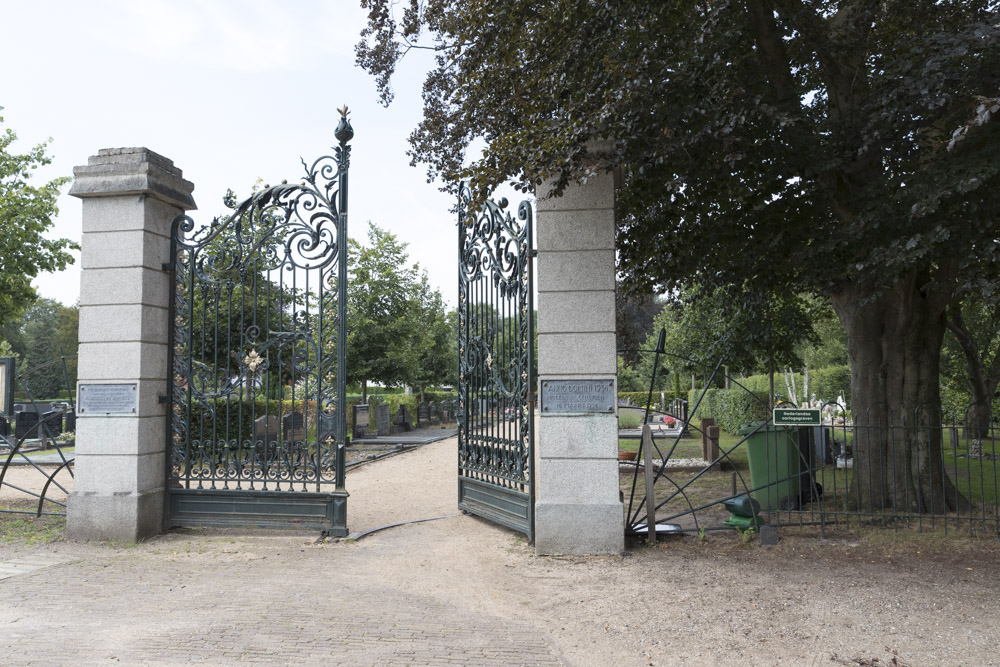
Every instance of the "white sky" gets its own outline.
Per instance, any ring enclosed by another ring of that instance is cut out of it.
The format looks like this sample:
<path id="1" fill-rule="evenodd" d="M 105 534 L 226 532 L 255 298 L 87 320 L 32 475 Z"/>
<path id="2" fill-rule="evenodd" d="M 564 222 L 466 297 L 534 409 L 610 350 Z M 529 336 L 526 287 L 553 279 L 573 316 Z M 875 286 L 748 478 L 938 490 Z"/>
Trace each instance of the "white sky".
<path id="1" fill-rule="evenodd" d="M 354 65 L 354 47 L 366 17 L 355 0 L 129 0 L 0 0 L 0 114 L 20 138 L 13 148 L 20 152 L 51 137 L 52 166 L 38 173 L 37 183 L 68 174 L 103 147 L 144 146 L 171 159 L 195 185 L 196 224 L 223 212 L 222 197 L 229 186 L 245 197 L 258 177 L 269 183 L 300 180 L 300 156 L 308 161 L 331 152 L 338 107 L 347 103 L 355 132 L 350 175 L 350 236 L 363 240 L 369 219 L 397 234 L 449 304 L 455 305 L 457 239 L 450 197 L 425 181 L 424 168 L 408 166 L 406 138 L 420 120 L 420 87 L 431 61 L 426 53 L 411 53 L 394 81 L 396 100 L 387 110 L 378 104 L 372 77 Z M 72 305 L 79 295 L 79 264 L 59 274 L 41 276 L 35 281 L 41 295 Z M 64 194 L 59 201 L 60 212 L 50 235 L 80 240 L 81 201 Z"/>

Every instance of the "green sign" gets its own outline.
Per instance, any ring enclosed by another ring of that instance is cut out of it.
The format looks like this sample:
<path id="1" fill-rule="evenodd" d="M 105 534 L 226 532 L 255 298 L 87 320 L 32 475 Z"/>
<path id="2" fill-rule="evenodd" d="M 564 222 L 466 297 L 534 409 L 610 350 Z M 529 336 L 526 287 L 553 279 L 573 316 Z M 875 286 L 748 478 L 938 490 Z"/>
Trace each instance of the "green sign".
<path id="1" fill-rule="evenodd" d="M 773 421 L 774 425 L 794 426 L 821 426 L 821 413 L 820 409 L 797 409 L 775 408 L 773 414 Z"/>

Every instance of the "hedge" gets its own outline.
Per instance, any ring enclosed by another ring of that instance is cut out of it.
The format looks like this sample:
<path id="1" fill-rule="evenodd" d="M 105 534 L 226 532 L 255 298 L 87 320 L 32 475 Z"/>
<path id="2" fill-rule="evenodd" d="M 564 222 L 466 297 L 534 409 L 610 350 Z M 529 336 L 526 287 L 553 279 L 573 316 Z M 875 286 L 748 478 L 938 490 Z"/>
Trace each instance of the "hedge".
<path id="1" fill-rule="evenodd" d="M 842 394 L 849 405 L 851 399 L 850 392 L 850 369 L 848 365 L 809 369 L 809 395 L 815 394 L 818 399 L 828 402 L 834 402 Z M 746 389 L 755 393 L 769 393 L 769 374 L 760 374 L 733 380 Z M 776 371 L 774 377 L 774 385 L 776 393 L 788 399 L 784 373 Z M 804 377 L 802 373 L 793 373 L 796 389 L 799 393 L 796 402 L 801 399 L 801 393 L 804 387 Z M 742 388 L 731 383 L 732 390 Z"/>
<path id="2" fill-rule="evenodd" d="M 687 399 L 687 393 L 683 392 L 677 394 L 672 390 L 668 390 L 664 391 L 654 390 L 652 397 L 652 401 L 651 408 L 656 409 L 664 410 L 668 407 L 661 404 L 661 392 L 663 397 L 668 405 L 675 398 Z M 618 392 L 618 401 L 627 401 L 634 406 L 645 408 L 648 395 L 648 390 L 639 392 Z"/>
<path id="3" fill-rule="evenodd" d="M 198 403 L 191 404 L 190 431 L 192 439 L 200 439 L 203 427 L 206 437 L 225 440 L 228 426 L 228 437 L 235 438 L 240 432 L 245 439 L 252 435 L 254 419 L 269 414 L 280 418 L 293 410 L 292 400 L 262 399 L 255 400 L 252 407 L 249 401 L 230 398 L 210 401 L 212 409 L 211 415 Z M 369 405 L 388 404 L 394 416 L 400 404 L 405 404 L 408 412 L 415 418 L 419 396 L 398 394 L 369 394 Z M 361 395 L 349 395 L 347 399 L 347 413 L 348 429 L 353 430 L 353 406 L 361 403 Z M 457 394 L 453 392 L 425 392 L 426 402 L 457 399 Z M 307 402 L 308 420 L 311 427 L 315 421 L 316 402 L 312 400 Z M 294 410 L 302 411 L 304 401 L 300 399 L 294 402 Z M 184 407 L 178 414 L 182 416 L 186 413 Z"/>
<path id="4" fill-rule="evenodd" d="M 691 422 L 697 425 L 700 418 L 714 418 L 717 426 L 729 433 L 734 433 L 744 426 L 768 418 L 768 397 L 766 392 L 749 392 L 741 388 L 725 390 L 713 388 L 708 390 L 702 399 L 702 390 L 693 390 L 689 392 L 688 398 L 690 409 L 695 411 L 690 416 Z"/>

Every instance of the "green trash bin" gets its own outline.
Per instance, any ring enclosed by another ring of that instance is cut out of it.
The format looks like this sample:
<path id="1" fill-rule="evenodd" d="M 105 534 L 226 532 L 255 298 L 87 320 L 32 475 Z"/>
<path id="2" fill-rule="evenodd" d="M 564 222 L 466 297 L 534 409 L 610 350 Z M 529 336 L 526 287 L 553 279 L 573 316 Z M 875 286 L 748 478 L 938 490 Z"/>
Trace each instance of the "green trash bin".
<path id="1" fill-rule="evenodd" d="M 800 476 L 798 456 L 798 437 L 799 427 L 777 426 L 769 424 L 758 429 L 759 423 L 739 429 L 738 434 L 747 437 L 746 442 L 750 472 L 751 488 L 758 489 L 750 495 L 760 503 L 762 511 L 798 509 L 800 499 L 799 488 Z"/>

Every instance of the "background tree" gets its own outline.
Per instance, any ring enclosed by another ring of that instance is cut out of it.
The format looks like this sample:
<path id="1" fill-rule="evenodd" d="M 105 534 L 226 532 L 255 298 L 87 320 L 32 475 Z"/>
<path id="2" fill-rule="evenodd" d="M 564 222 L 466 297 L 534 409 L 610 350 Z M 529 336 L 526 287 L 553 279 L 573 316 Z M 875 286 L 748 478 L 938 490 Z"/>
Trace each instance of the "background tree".
<path id="1" fill-rule="evenodd" d="M 26 310 L 20 320 L 7 324 L 0 333 L 17 359 L 17 373 L 21 374 L 63 356 L 75 356 L 77 352 L 77 340 L 79 311 L 77 306 L 67 307 L 55 300 L 40 298 Z M 76 376 L 76 360 L 67 360 L 66 367 L 61 363 L 55 363 L 38 369 L 25 376 L 25 383 L 18 384 L 17 391 L 23 391 L 25 384 L 35 400 L 59 397 L 75 390 Z"/>
<path id="2" fill-rule="evenodd" d="M 616 323 L 617 345 L 620 355 L 627 366 L 634 366 L 641 358 L 640 349 L 654 328 L 654 318 L 663 310 L 664 304 L 652 291 L 638 292 L 629 292 L 620 283 L 616 290 Z"/>
<path id="3" fill-rule="evenodd" d="M 363 401 L 367 401 L 367 383 L 372 382 L 385 386 L 399 386 L 411 380 L 414 370 L 420 367 L 419 345 L 425 333 L 419 326 L 421 307 L 418 297 L 418 268 L 409 265 L 406 244 L 399 241 L 395 235 L 369 222 L 367 246 L 350 240 L 347 316 L 348 336 L 347 365 L 347 381 L 361 385 Z"/>
<path id="4" fill-rule="evenodd" d="M 1000 304 L 993 300 L 970 295 L 950 303 L 947 313 L 947 332 L 942 357 L 942 368 L 945 381 L 962 394 L 968 396 L 968 415 L 955 415 L 961 423 L 967 420 L 967 424 L 972 430 L 972 437 L 980 438 L 989 436 L 993 418 L 993 405 L 1000 382 Z"/>
<path id="5" fill-rule="evenodd" d="M 439 290 L 431 288 L 426 273 L 422 273 L 418 284 L 416 296 L 417 316 L 409 323 L 420 334 L 412 341 L 416 348 L 416 361 L 406 382 L 422 394 L 426 386 L 443 385 L 456 386 L 458 377 L 457 322 L 457 311 L 447 309 Z"/>
<path id="6" fill-rule="evenodd" d="M 998 253 L 996 212 L 1000 203 L 997 70 L 1000 65 L 1000 23 L 996 0 L 823 0 L 733 0 L 718 2 L 595 2 L 511 0 L 499 13 L 491 3 L 436 0 L 406 3 L 396 15 L 393 0 L 361 0 L 371 13 L 357 51 L 359 63 L 373 73 L 387 103 L 394 66 L 426 28 L 438 60 L 424 85 L 424 118 L 411 137 L 411 157 L 451 186 L 464 178 L 482 193 L 507 180 L 526 190 L 552 178 L 559 187 L 601 168 L 624 164 L 624 187 L 618 198 L 620 272 L 627 282 L 665 292 L 691 282 L 707 288 L 749 284 L 760 294 L 811 292 L 830 298 L 848 338 L 857 426 L 867 426 L 865 406 L 883 404 L 896 420 L 940 399 L 938 371 L 946 308 L 973 255 Z M 939 429 L 925 428 L 857 442 L 852 497 L 863 506 L 942 512 L 966 504 L 943 471 Z M 587 142 L 610 137 L 616 141 L 609 154 L 592 153 Z M 486 147 L 480 155 L 466 156 L 470 144 L 482 140 Z"/>
<path id="7" fill-rule="evenodd" d="M 44 236 L 58 210 L 56 203 L 61 187 L 69 182 L 69 178 L 57 178 L 41 186 L 33 186 L 29 182 L 35 170 L 52 162 L 46 154 L 46 144 L 41 144 L 22 154 L 12 152 L 12 145 L 17 137 L 12 129 L 0 130 L 0 240 L 0 326 L 15 318 L 38 297 L 30 281 L 41 272 L 58 272 L 74 261 L 70 250 L 79 249 L 78 245 L 66 239 L 49 239 Z M 0 127 L 4 120 L 0 116 Z"/>

